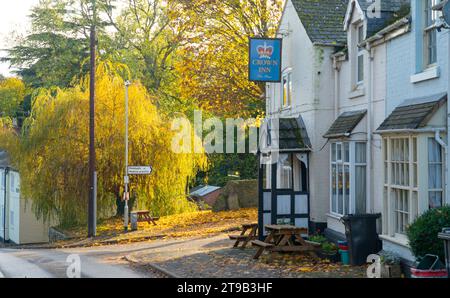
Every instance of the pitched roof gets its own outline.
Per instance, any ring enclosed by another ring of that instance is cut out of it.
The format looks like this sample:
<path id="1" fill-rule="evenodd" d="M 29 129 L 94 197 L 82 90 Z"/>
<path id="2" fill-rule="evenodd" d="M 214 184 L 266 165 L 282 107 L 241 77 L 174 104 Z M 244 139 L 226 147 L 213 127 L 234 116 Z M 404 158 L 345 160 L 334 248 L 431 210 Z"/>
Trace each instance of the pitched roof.
<path id="1" fill-rule="evenodd" d="M 426 126 L 430 119 L 447 100 L 447 94 L 445 93 L 435 95 L 411 99 L 404 102 L 391 113 L 391 114 L 382 124 L 377 130 L 379 132 L 392 130 L 407 129 L 414 130 Z"/>
<path id="2" fill-rule="evenodd" d="M 348 0 L 328 0 L 324 1 L 312 0 L 292 0 L 293 5 L 309 37 L 313 43 L 317 43 L 323 45 L 342 45 L 346 43 L 346 33 L 342 30 L 342 25 L 347 7 Z"/>
<path id="3" fill-rule="evenodd" d="M 388 25 L 393 23 L 393 21 L 397 20 L 402 17 L 408 14 L 411 0 L 381 0 L 381 11 L 380 18 L 369 18 L 367 15 L 368 10 L 370 10 L 374 0 L 357 0 L 362 10 L 366 13 L 367 19 L 367 37 L 370 37 Z M 402 15 L 396 15 L 400 11 Z M 405 10 L 404 12 L 401 10 Z"/>
<path id="4" fill-rule="evenodd" d="M 330 128 L 323 138 L 334 138 L 343 137 L 351 133 L 361 121 L 365 116 L 368 110 L 362 110 L 356 111 L 346 112 L 340 115 Z"/>

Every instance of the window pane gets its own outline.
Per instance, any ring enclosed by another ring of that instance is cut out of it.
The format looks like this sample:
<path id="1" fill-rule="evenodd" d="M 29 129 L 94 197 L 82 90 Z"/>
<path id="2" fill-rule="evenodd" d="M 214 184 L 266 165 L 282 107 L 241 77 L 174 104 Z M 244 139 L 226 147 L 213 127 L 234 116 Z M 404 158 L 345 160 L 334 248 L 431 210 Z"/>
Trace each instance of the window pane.
<path id="1" fill-rule="evenodd" d="M 429 189 L 439 189 L 443 187 L 443 183 L 442 158 L 442 154 L 441 147 L 439 143 L 437 143 L 435 139 L 429 138 L 428 146 L 429 172 Z"/>
<path id="2" fill-rule="evenodd" d="M 277 188 L 280 189 L 292 189 L 292 169 L 291 156 L 287 154 L 280 154 L 280 159 L 277 165 Z"/>
<path id="3" fill-rule="evenodd" d="M 342 161 L 342 144 L 336 144 L 337 157 L 337 161 Z"/>
<path id="4" fill-rule="evenodd" d="M 344 166 L 344 199 L 345 197 L 344 204 L 344 215 L 345 215 L 349 214 L 350 194 L 350 167 L 348 166 Z"/>
<path id="5" fill-rule="evenodd" d="M 266 189 L 271 189 L 271 184 L 272 178 L 271 180 L 272 170 L 272 165 L 268 165 L 264 164 L 263 167 L 263 188 Z"/>
<path id="6" fill-rule="evenodd" d="M 287 106 L 288 87 L 288 80 L 287 76 L 283 76 L 283 106 Z"/>
<path id="7" fill-rule="evenodd" d="M 337 202 L 337 171 L 336 173 L 337 168 L 336 165 L 332 165 L 332 182 L 331 180 L 332 186 L 332 212 L 338 213 Z"/>
<path id="8" fill-rule="evenodd" d="M 335 162 L 336 160 L 336 143 L 333 143 L 331 147 L 332 153 L 331 151 L 332 157 L 332 161 Z"/>
<path id="9" fill-rule="evenodd" d="M 429 195 L 429 208 L 431 209 L 435 208 L 439 208 L 443 206 L 443 197 L 442 192 L 430 192 Z"/>
<path id="10" fill-rule="evenodd" d="M 343 167 L 340 165 L 337 166 L 338 176 L 338 212 L 339 214 L 343 214 L 343 200 L 344 190 L 343 171 Z"/>
<path id="11" fill-rule="evenodd" d="M 362 54 L 358 56 L 358 82 L 362 82 L 364 79 L 364 57 Z"/>
<path id="12" fill-rule="evenodd" d="M 293 74 L 289 73 L 288 78 L 288 105 L 290 106 L 292 105 L 293 87 L 292 79 L 292 75 Z"/>
<path id="13" fill-rule="evenodd" d="M 355 159 L 356 163 L 366 163 L 366 144 L 364 143 L 356 143 L 356 155 Z"/>
<path id="14" fill-rule="evenodd" d="M 366 212 L 366 166 L 357 166 L 355 172 L 355 201 L 356 205 L 355 208 L 355 213 L 358 214 L 365 214 Z"/>
<path id="15" fill-rule="evenodd" d="M 364 29 L 363 31 L 364 27 L 363 26 L 359 26 L 361 27 L 358 27 L 358 43 L 361 43 L 364 39 Z"/>
<path id="16" fill-rule="evenodd" d="M 439 163 L 442 162 L 442 156 L 441 147 L 439 143 L 437 143 L 435 139 L 431 138 L 429 138 L 428 146 L 428 150 L 429 162 L 435 162 Z"/>
<path id="17" fill-rule="evenodd" d="M 346 162 L 350 162 L 350 145 L 347 141 L 345 144 L 344 142 L 344 161 Z"/>

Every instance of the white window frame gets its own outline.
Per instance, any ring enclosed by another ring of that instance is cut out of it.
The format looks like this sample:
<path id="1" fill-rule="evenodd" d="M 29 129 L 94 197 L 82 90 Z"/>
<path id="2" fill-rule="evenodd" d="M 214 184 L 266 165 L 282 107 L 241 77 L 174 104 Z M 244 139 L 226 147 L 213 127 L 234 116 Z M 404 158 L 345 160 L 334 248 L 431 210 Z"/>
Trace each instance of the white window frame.
<path id="1" fill-rule="evenodd" d="M 331 143 L 330 156 L 330 214 L 337 217 L 341 217 L 350 214 L 354 214 L 356 211 L 356 180 L 355 175 L 357 167 L 365 167 L 367 178 L 367 142 L 363 141 L 337 141 Z M 334 181 L 336 187 L 336 193 L 334 193 L 333 186 L 333 167 L 336 167 L 336 173 L 340 165 L 342 173 L 343 181 L 344 186 L 347 182 L 345 178 L 345 168 L 349 167 L 349 195 L 348 202 L 349 206 L 346 206 L 346 197 L 345 188 L 343 188 L 342 207 L 342 213 L 339 212 L 339 200 L 338 196 L 339 192 L 339 176 L 337 173 Z M 360 143 L 364 143 L 366 150 L 366 161 L 363 163 L 356 163 L 356 144 Z M 345 147 L 347 143 L 349 157 L 346 161 L 346 152 Z M 333 196 L 336 195 L 336 209 L 333 203 Z M 366 193 L 368 192 L 366 183 Z M 340 150 L 337 149 L 339 146 Z"/>
<path id="2" fill-rule="evenodd" d="M 292 73 L 292 69 L 285 69 L 287 70 L 283 71 L 282 77 L 281 88 L 281 92 L 280 105 L 281 109 L 285 109 L 290 107 L 292 106 L 293 96 L 293 88 Z M 284 82 L 286 78 L 287 85 L 287 89 L 286 102 L 285 101 L 285 89 Z"/>
<path id="3" fill-rule="evenodd" d="M 426 69 L 435 66 L 437 63 L 437 35 L 436 20 L 438 20 L 440 16 L 440 12 L 432 10 L 432 7 L 440 3 L 440 0 L 424 0 L 424 6 L 422 20 L 423 18 L 423 56 L 424 62 L 423 68 Z M 434 37 L 434 45 L 430 46 L 430 40 Z M 434 56 L 432 59 L 431 54 L 434 51 Z"/>
<path id="4" fill-rule="evenodd" d="M 430 200 L 431 193 L 441 193 L 441 206 L 444 206 L 446 202 L 445 201 L 445 188 L 444 190 L 445 182 L 445 167 L 444 163 L 445 159 L 444 151 L 442 147 L 440 147 L 440 161 L 436 162 L 428 160 L 428 165 L 440 166 L 441 176 L 441 187 L 439 188 L 433 188 L 432 189 L 430 181 L 428 184 L 428 198 L 429 202 Z M 427 141 L 432 141 L 436 142 L 436 143 L 439 147 L 440 145 L 433 137 L 429 137 Z M 428 171 L 430 171 L 430 168 L 428 168 Z M 431 205 L 430 208 L 431 210 Z"/>
<path id="5" fill-rule="evenodd" d="M 364 83 L 365 75 L 365 68 L 364 49 L 358 45 L 364 40 L 364 23 L 359 23 L 355 25 L 355 50 L 356 54 L 355 69 L 355 78 L 356 86 L 360 86 Z M 362 78 L 361 80 L 359 76 L 360 74 L 359 69 L 360 71 L 360 59 L 362 56 Z"/>
<path id="6" fill-rule="evenodd" d="M 384 187 L 383 210 L 384 215 L 383 226 L 383 233 L 406 241 L 405 231 L 407 226 L 413 222 L 419 214 L 419 184 L 418 180 L 419 156 L 418 136 L 407 135 L 405 136 L 399 136 L 385 137 L 383 140 L 384 172 Z"/>

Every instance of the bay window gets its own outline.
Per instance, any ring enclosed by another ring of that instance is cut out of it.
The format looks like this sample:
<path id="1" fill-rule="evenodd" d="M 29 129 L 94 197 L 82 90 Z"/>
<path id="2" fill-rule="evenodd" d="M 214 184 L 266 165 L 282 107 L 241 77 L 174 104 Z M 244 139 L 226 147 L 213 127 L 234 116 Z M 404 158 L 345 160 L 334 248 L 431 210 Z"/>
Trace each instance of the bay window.
<path id="1" fill-rule="evenodd" d="M 429 134 L 419 134 L 407 136 L 392 136 L 383 138 L 384 174 L 384 178 L 385 184 L 383 204 L 383 234 L 393 237 L 398 237 L 406 239 L 405 235 L 408 227 L 419 215 L 431 208 L 437 208 L 444 205 L 445 196 L 444 183 L 445 179 L 444 164 L 444 154 L 442 146 L 438 143 L 433 135 Z"/>
<path id="2" fill-rule="evenodd" d="M 341 216 L 353 213 L 360 214 L 366 212 L 366 142 L 336 142 L 331 144 L 331 192 L 330 205 L 331 213 L 336 215 Z"/>
<path id="3" fill-rule="evenodd" d="M 384 200 L 385 212 L 388 212 L 387 218 L 389 223 L 386 228 L 392 236 L 399 235 L 405 235 L 407 227 L 418 215 L 418 191 L 417 178 L 418 174 L 417 137 L 408 136 L 406 137 L 398 137 L 386 138 L 384 141 L 385 171 L 385 196 Z"/>

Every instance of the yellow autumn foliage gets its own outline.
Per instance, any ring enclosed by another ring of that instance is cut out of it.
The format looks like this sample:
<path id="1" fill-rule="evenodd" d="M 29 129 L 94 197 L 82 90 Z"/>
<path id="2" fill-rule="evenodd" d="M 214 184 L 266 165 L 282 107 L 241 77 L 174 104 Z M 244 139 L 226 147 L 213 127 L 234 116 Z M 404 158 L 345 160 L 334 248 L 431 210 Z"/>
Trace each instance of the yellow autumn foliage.
<path id="1" fill-rule="evenodd" d="M 20 170 L 22 179 L 22 194 L 33 200 L 33 209 L 37 215 L 46 219 L 56 219 L 64 226 L 86 222 L 88 190 L 89 79 L 85 78 L 76 87 L 65 89 L 43 89 L 34 99 L 31 116 L 25 121 L 23 135 L 12 141 L 11 132 L 5 145 L 11 154 L 13 161 Z M 207 159 L 205 154 L 177 154 L 171 151 L 172 132 L 169 119 L 163 118 L 154 104 L 154 100 L 140 82 L 135 82 L 129 87 L 130 125 L 129 132 L 130 154 L 129 165 L 153 165 L 154 171 L 151 176 L 131 176 L 131 192 L 137 196 L 136 208 L 148 208 L 157 216 L 193 211 L 197 208 L 186 199 L 186 186 L 189 180 L 195 177 L 197 170 L 206 167 Z M 105 62 L 99 64 L 96 76 L 97 80 L 96 93 L 96 144 L 98 180 L 98 212 L 100 218 L 114 215 L 116 201 L 123 193 L 125 112 L 124 102 L 125 90 L 124 81 L 119 74 L 126 72 L 125 67 Z"/>

